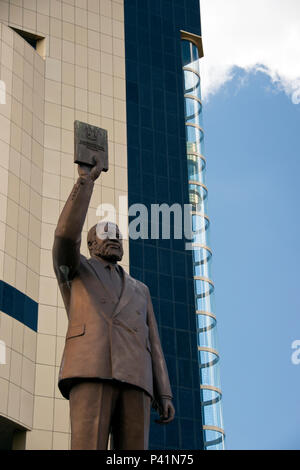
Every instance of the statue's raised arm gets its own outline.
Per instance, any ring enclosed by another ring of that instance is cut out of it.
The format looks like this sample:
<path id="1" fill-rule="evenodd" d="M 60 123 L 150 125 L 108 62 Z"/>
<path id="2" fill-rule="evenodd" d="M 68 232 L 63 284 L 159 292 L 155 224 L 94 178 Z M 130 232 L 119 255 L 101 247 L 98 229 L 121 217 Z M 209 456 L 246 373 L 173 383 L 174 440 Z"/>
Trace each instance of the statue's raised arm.
<path id="1" fill-rule="evenodd" d="M 80 261 L 80 253 L 81 235 L 88 208 L 92 194 L 95 180 L 99 177 L 102 171 L 107 171 L 108 167 L 107 150 L 107 136 L 106 131 L 77 121 L 75 121 L 75 149 L 74 160 L 78 165 L 78 169 L 79 177 L 71 192 L 61 213 L 58 222 L 55 232 L 55 236 L 53 248 L 53 257 L 54 269 L 59 283 L 70 282 L 76 274 Z"/>

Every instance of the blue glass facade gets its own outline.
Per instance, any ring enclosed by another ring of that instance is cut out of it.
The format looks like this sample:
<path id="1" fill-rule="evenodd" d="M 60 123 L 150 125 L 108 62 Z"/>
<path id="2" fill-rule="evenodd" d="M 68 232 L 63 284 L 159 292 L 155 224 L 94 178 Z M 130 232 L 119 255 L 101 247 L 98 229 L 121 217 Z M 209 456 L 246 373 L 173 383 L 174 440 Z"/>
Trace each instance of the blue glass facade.
<path id="1" fill-rule="evenodd" d="M 185 125 L 184 94 L 180 29 L 201 36 L 199 0 L 125 0 L 125 34 L 128 154 L 128 192 L 129 204 L 142 203 L 148 207 L 149 213 L 151 204 L 189 204 L 189 198 Z M 173 391 L 176 410 L 176 419 L 166 427 L 155 424 L 153 413 L 150 434 L 150 449 L 203 449 L 199 372 L 196 330 L 192 252 L 185 250 L 185 240 L 172 239 L 144 240 L 130 240 L 130 258 L 131 274 L 147 284 L 150 288 Z"/>

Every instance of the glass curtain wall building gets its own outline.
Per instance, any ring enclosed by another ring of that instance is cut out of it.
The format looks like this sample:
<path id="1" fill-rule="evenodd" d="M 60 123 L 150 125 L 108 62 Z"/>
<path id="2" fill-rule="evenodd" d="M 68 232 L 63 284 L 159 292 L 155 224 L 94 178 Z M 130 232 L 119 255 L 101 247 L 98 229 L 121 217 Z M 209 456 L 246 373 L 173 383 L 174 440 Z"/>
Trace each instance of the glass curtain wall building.
<path id="1" fill-rule="evenodd" d="M 185 118 L 186 132 L 186 145 L 189 185 L 189 196 L 192 209 L 191 214 L 194 235 L 190 248 L 193 254 L 194 287 L 195 295 L 196 319 L 200 382 L 200 389 L 204 442 L 204 449 L 224 449 L 224 437 L 222 407 L 222 396 L 219 371 L 219 356 L 217 344 L 216 325 L 216 319 L 214 305 L 214 286 L 211 275 L 211 266 L 212 252 L 209 241 L 209 231 L 210 221 L 208 216 L 207 201 L 208 192 L 205 182 L 205 173 L 206 163 L 204 147 L 204 136 L 202 114 L 200 65 L 200 59 L 202 52 L 202 44 L 197 36 L 182 32 L 182 54 L 184 81 Z"/>
<path id="2" fill-rule="evenodd" d="M 152 295 L 175 398 L 176 420 L 166 428 L 159 429 L 153 424 L 150 436 L 150 448 L 222 449 L 224 445 L 224 434 L 222 421 L 221 394 L 218 371 L 219 356 L 217 351 L 215 333 L 216 319 L 212 305 L 214 288 L 209 271 L 212 254 L 208 240 L 209 219 L 206 209 L 207 190 L 204 179 L 205 161 L 203 146 L 202 109 L 200 86 L 199 60 L 202 50 L 199 0 L 125 0 L 125 30 L 128 166 L 128 188 L 129 206 L 142 201 L 151 211 L 151 204 L 191 204 L 193 227 L 199 231 L 188 250 L 184 240 L 130 240 L 130 268 L 132 275 L 148 284 Z"/>

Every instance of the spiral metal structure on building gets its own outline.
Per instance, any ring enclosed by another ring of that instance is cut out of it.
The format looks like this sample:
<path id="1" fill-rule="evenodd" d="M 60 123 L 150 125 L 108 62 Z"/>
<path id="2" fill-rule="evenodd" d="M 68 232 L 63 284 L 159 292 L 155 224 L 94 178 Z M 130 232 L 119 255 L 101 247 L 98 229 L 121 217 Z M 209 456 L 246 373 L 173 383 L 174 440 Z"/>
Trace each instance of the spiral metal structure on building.
<path id="1" fill-rule="evenodd" d="M 207 198 L 208 192 L 205 181 L 206 160 L 204 156 L 204 134 L 202 122 L 202 111 L 200 69 L 200 57 L 202 57 L 202 39 L 189 33 L 181 32 L 184 82 L 185 117 L 187 147 L 187 155 L 189 186 L 189 198 L 192 209 L 191 215 L 192 219 L 193 237 L 190 246 L 193 255 L 194 285 L 196 313 L 198 353 L 200 381 L 200 395 L 202 410 L 204 448 L 208 450 L 224 450 L 224 440 L 225 436 L 223 424 L 222 407 L 222 393 L 220 385 L 219 364 L 219 356 L 217 344 L 216 326 L 217 322 L 214 310 L 214 284 L 211 277 L 211 266 L 212 252 L 209 242 L 209 234 L 210 220 L 207 214 Z"/>

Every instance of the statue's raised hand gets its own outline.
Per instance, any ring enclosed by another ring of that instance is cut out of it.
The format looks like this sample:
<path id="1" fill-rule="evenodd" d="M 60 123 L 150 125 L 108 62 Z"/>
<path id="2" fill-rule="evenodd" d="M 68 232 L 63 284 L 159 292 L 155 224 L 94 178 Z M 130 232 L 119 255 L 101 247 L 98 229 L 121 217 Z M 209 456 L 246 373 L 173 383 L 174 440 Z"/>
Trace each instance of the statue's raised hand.
<path id="1" fill-rule="evenodd" d="M 78 164 L 78 172 L 79 176 L 84 177 L 89 177 L 94 181 L 100 176 L 102 169 L 102 167 L 100 159 L 96 158 L 94 159 L 95 163 L 93 166 L 82 164 Z"/>

